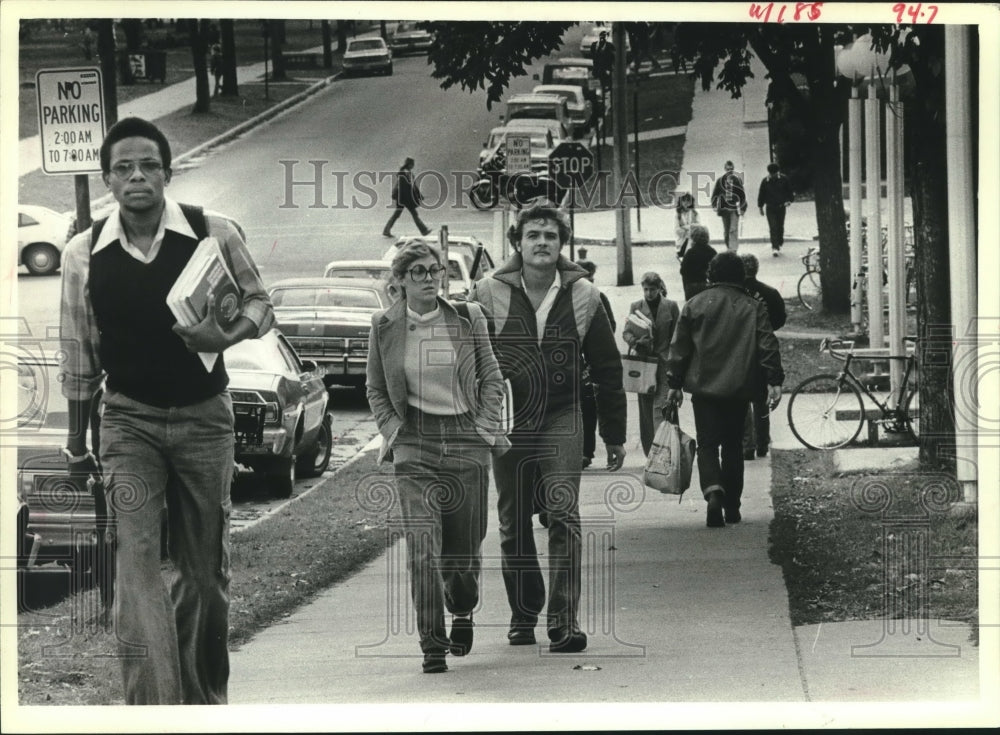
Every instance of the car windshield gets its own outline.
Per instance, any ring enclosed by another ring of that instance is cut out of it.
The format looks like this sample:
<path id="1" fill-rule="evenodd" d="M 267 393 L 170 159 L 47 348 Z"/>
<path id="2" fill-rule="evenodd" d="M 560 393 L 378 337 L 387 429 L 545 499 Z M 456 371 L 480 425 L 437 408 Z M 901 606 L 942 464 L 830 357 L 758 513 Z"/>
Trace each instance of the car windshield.
<path id="1" fill-rule="evenodd" d="M 371 40 L 363 40 L 353 41 L 350 45 L 348 51 L 362 51 L 379 50 L 383 49 L 383 42 L 379 39 L 373 39 Z"/>
<path id="2" fill-rule="evenodd" d="M 420 30 L 415 23 L 401 23 L 398 24 L 395 33 L 413 32 L 420 31 Z"/>
<path id="3" fill-rule="evenodd" d="M 557 114 L 554 107 L 549 107 L 545 108 L 539 107 L 530 107 L 526 108 L 516 108 L 510 112 L 510 119 L 557 119 Z"/>
<path id="4" fill-rule="evenodd" d="M 557 67 L 552 69 L 552 75 L 553 79 L 588 79 L 590 75 L 590 70 L 586 67 Z"/>
<path id="5" fill-rule="evenodd" d="M 263 339 L 248 339 L 240 342 L 227 349 L 224 354 L 226 369 L 259 370 L 275 370 L 281 363 L 279 357 L 274 348 L 274 343 Z"/>
<path id="6" fill-rule="evenodd" d="M 372 309 L 380 309 L 381 305 L 377 294 L 374 290 L 354 288 L 288 287 L 275 289 L 271 294 L 272 303 L 276 307 L 326 307 Z"/>
<path id="7" fill-rule="evenodd" d="M 575 103 L 577 100 L 577 96 L 572 90 L 561 90 L 547 89 L 543 91 L 546 94 L 556 95 L 565 100 Z"/>

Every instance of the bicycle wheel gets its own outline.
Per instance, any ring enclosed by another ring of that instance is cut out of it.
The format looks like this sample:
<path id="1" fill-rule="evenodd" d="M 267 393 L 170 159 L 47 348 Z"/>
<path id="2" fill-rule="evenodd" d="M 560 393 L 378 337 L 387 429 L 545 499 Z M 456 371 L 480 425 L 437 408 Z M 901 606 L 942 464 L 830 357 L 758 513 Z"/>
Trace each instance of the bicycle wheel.
<path id="1" fill-rule="evenodd" d="M 790 429 L 797 439 L 807 447 L 814 449 L 832 449 L 842 447 L 853 441 L 862 430 L 864 419 L 864 407 L 861 394 L 853 384 L 838 376 L 824 374 L 808 378 L 793 389 L 788 403 L 787 416 Z"/>
<path id="2" fill-rule="evenodd" d="M 815 310 L 822 304 L 822 296 L 819 273 L 818 271 L 808 271 L 800 277 L 797 286 L 797 294 L 801 304 L 809 310 Z"/>
<path id="3" fill-rule="evenodd" d="M 920 433 L 919 429 L 920 407 L 919 390 L 915 387 L 906 399 L 904 413 L 907 432 L 915 442 L 919 442 Z"/>

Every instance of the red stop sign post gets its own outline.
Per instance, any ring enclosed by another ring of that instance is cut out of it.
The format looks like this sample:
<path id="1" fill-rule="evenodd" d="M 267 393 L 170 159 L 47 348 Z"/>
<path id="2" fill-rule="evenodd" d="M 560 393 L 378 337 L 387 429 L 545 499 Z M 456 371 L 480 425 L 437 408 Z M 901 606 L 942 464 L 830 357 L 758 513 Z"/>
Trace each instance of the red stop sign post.
<path id="1" fill-rule="evenodd" d="M 571 222 L 570 259 L 575 261 L 574 240 L 574 218 L 575 190 L 586 183 L 594 173 L 595 169 L 593 154 L 587 147 L 576 141 L 565 141 L 556 146 L 549 156 L 549 173 L 558 186 L 570 190 L 570 216 Z"/>

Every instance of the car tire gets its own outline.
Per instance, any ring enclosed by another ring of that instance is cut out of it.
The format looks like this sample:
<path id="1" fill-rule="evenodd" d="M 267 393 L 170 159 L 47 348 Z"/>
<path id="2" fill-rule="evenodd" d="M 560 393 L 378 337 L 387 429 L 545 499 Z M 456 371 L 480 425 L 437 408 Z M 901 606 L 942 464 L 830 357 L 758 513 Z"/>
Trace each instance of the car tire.
<path id="1" fill-rule="evenodd" d="M 275 458 L 269 465 L 266 471 L 267 483 L 271 495 L 276 498 L 289 498 L 293 493 L 296 476 L 296 459 L 294 455 L 290 457 L 283 457 Z"/>
<path id="2" fill-rule="evenodd" d="M 58 249 L 49 243 L 35 243 L 26 247 L 22 252 L 22 262 L 30 273 L 37 276 L 54 274 L 58 269 L 60 264 L 60 255 Z"/>
<path id="3" fill-rule="evenodd" d="M 317 435 L 315 447 L 306 454 L 299 458 L 296 470 L 300 477 L 319 477 L 328 468 L 332 453 L 332 421 L 329 414 L 325 414 Z"/>

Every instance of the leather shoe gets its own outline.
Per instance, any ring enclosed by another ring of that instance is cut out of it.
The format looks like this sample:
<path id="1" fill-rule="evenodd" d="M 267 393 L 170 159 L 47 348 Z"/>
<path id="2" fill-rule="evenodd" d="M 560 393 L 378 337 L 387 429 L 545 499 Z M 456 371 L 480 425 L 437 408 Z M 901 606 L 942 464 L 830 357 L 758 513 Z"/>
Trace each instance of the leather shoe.
<path id="1" fill-rule="evenodd" d="M 575 626 L 571 628 L 557 628 L 549 629 L 548 634 L 550 641 L 549 651 L 555 653 L 573 653 L 583 651 L 587 646 L 587 635 Z"/>
<path id="2" fill-rule="evenodd" d="M 724 522 L 727 524 L 735 524 L 740 522 L 742 517 L 739 509 L 725 509 L 725 515 Z"/>
<path id="3" fill-rule="evenodd" d="M 768 453 L 768 448 L 766 447 L 762 447 L 764 448 L 758 448 L 756 451 L 756 456 L 761 458 L 766 457 Z"/>
<path id="4" fill-rule="evenodd" d="M 533 645 L 537 644 L 533 628 L 517 626 L 512 626 L 507 635 L 509 644 L 514 646 Z"/>
<path id="5" fill-rule="evenodd" d="M 752 461 L 755 457 L 753 450 L 743 451 L 743 461 Z"/>
<path id="6" fill-rule="evenodd" d="M 441 673 L 447 671 L 448 667 L 445 658 L 446 654 L 444 650 L 425 651 L 422 665 L 423 673 Z"/>
<path id="7" fill-rule="evenodd" d="M 464 656 L 471 650 L 473 643 L 473 628 L 474 624 L 471 615 L 464 617 L 454 616 L 451 629 L 449 650 L 452 655 L 459 657 Z"/>
<path id="8" fill-rule="evenodd" d="M 707 494 L 706 498 L 707 502 L 707 512 L 706 525 L 709 527 L 725 527 L 725 521 L 723 515 L 723 506 L 724 492 L 721 490 L 713 490 Z"/>

